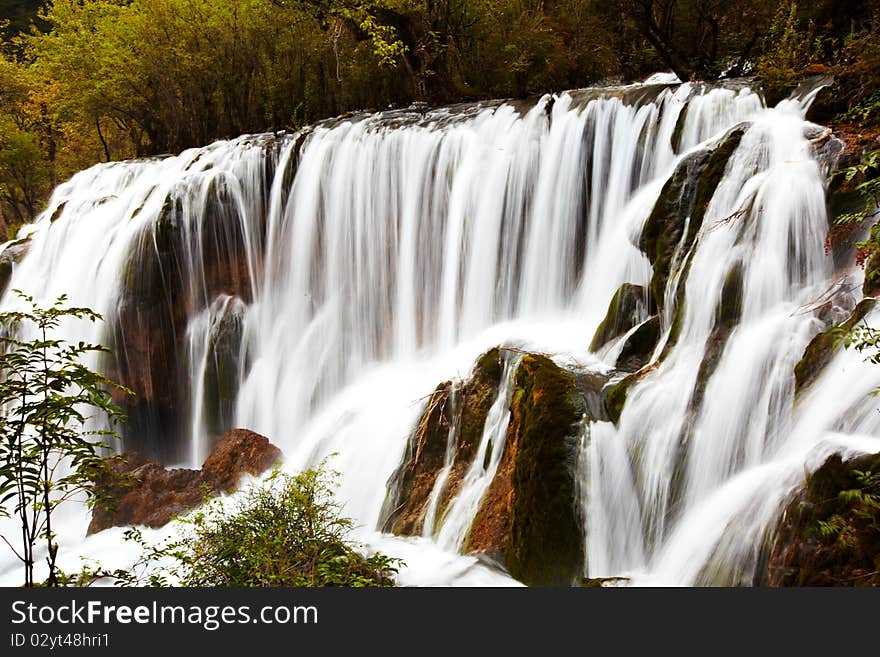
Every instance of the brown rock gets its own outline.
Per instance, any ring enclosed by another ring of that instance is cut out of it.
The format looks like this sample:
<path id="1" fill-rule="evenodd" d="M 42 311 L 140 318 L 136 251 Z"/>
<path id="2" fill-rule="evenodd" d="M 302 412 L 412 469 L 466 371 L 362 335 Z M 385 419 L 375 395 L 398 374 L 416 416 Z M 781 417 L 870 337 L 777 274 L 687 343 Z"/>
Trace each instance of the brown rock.
<path id="1" fill-rule="evenodd" d="M 281 458 L 282 452 L 265 437 L 252 431 L 244 429 L 233 429 L 222 437 L 203 464 L 201 471 L 204 479 L 214 490 L 228 492 L 236 490 L 239 480 L 243 474 L 258 475 L 268 469 Z"/>
<path id="2" fill-rule="evenodd" d="M 497 393 L 503 366 L 500 350 L 495 348 L 480 356 L 470 378 L 454 387 L 451 381 L 440 384 L 429 399 L 424 412 L 410 440 L 404 462 L 396 474 L 392 486 L 395 503 L 387 517 L 385 527 L 399 535 L 415 535 L 423 532 L 426 508 L 438 476 L 446 463 L 446 455 L 450 439 L 454 441 L 450 470 L 439 498 L 436 518 L 441 519 L 451 500 L 458 494 L 463 479 L 475 456 L 481 440 L 486 418 Z"/>
<path id="3" fill-rule="evenodd" d="M 508 569 L 511 575 L 528 585 L 565 586 L 576 583 L 583 567 L 583 535 L 573 470 L 583 418 L 593 416 L 590 400 L 596 386 L 561 368 L 545 355 L 525 354 L 515 372 L 509 422 L 501 462 L 475 516 L 464 545 L 464 552 L 481 553 Z M 404 465 L 391 483 L 395 506 L 384 526 L 397 534 L 410 535 L 422 532 L 426 507 L 444 464 L 452 426 L 455 452 L 440 500 L 437 518 L 459 491 L 463 477 L 475 457 L 489 408 L 498 394 L 503 364 L 497 348 L 480 358 L 473 376 L 454 392 L 450 383 L 441 384 L 432 396 L 410 442 Z"/>
<path id="4" fill-rule="evenodd" d="M 99 497 L 107 497 L 113 503 L 108 506 L 95 504 L 87 534 L 92 534 L 113 526 L 141 525 L 153 528 L 161 527 L 177 516 L 201 504 L 207 497 L 235 490 L 243 474 L 259 475 L 283 457 L 281 451 L 263 436 L 244 429 L 233 429 L 221 438 L 200 469 L 169 469 L 136 453 L 128 453 L 106 460 L 107 471 L 98 479 Z"/>
<path id="5" fill-rule="evenodd" d="M 439 385 L 429 399 L 422 417 L 409 441 L 404 462 L 395 475 L 394 504 L 384 525 L 399 535 L 419 535 L 423 528 L 425 506 L 429 498 L 436 479 L 445 462 L 445 455 L 452 416 L 450 398 L 452 391 L 452 382 L 446 382 Z"/>

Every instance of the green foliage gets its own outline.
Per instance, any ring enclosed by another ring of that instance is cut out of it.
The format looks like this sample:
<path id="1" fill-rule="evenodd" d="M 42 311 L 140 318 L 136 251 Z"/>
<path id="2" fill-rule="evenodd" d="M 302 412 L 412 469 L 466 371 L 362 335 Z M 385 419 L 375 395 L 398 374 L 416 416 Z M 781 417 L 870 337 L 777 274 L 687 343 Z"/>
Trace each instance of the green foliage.
<path id="1" fill-rule="evenodd" d="M 830 178 L 841 177 L 845 185 L 852 188 L 861 197 L 862 207 L 854 212 L 840 214 L 835 219 L 835 223 L 841 224 L 861 222 L 874 214 L 880 204 L 880 178 L 877 174 L 880 169 L 880 149 L 862 152 L 858 164 L 836 170 Z M 858 246 L 864 247 L 868 245 L 864 243 Z"/>
<path id="2" fill-rule="evenodd" d="M 880 474 L 871 471 L 853 470 L 856 487 L 838 491 L 837 500 L 842 510 L 826 519 L 817 519 L 814 531 L 823 542 L 844 550 L 852 550 L 856 547 L 858 533 L 880 534 Z"/>
<path id="3" fill-rule="evenodd" d="M 123 418 L 112 400 L 110 390 L 117 386 L 102 375 L 89 369 L 82 361 L 89 355 L 106 351 L 103 347 L 84 343 L 70 344 L 50 336 L 62 323 L 74 320 L 96 321 L 101 317 L 89 309 L 65 306 L 66 297 L 62 296 L 52 306 L 40 307 L 33 298 L 16 291 L 29 308 L 21 311 L 8 311 L 0 314 L 3 332 L 0 336 L 0 409 L 0 510 L 17 518 L 21 528 L 21 543 L 15 547 L 7 536 L 2 538 L 25 566 L 25 586 L 34 586 L 35 549 L 38 541 L 45 541 L 49 568 L 48 585 L 58 585 L 56 562 L 58 546 L 51 524 L 57 506 L 83 493 L 90 502 L 101 501 L 92 481 L 106 466 L 99 453 L 103 445 L 97 440 L 117 437 L 115 431 L 104 427 Z"/>
<path id="4" fill-rule="evenodd" d="M 22 29 L 33 17 L 35 2 L 8 0 L 15 23 L 5 33 L 0 60 L 0 205 L 8 222 L 32 221 L 56 182 L 98 161 L 174 152 L 241 134 L 297 128 L 320 119 L 352 111 L 406 105 L 415 100 L 438 104 L 496 97 L 522 97 L 609 81 L 638 79 L 661 68 L 673 69 L 684 79 L 743 73 L 756 59 L 766 87 L 780 94 L 813 63 L 820 63 L 841 80 L 841 107 L 855 121 L 875 121 L 880 73 L 880 40 L 869 10 L 833 2 L 793 4 L 790 0 L 609 0 L 256 0 L 56 0 L 43 6 L 30 32 Z"/>
<path id="5" fill-rule="evenodd" d="M 137 529 L 128 530 L 125 537 L 141 546 L 141 557 L 130 569 L 101 574 L 113 578 L 119 586 L 166 586 L 174 584 L 183 586 L 260 587 L 278 586 L 297 587 L 328 586 L 363 587 L 390 587 L 402 561 L 377 553 L 365 558 L 347 541 L 353 522 L 342 515 L 340 506 L 333 499 L 335 473 L 322 466 L 292 476 L 275 471 L 264 483 L 252 485 L 233 498 L 209 500 L 201 509 L 181 519 L 184 529 L 181 537 L 158 546 L 149 544 Z M 78 581 L 87 580 L 98 571 L 92 570 Z"/>
<path id="6" fill-rule="evenodd" d="M 863 127 L 876 126 L 880 121 L 880 93 L 876 92 L 880 84 L 880 8 L 875 7 L 871 15 L 861 24 L 859 29 L 852 30 L 841 39 L 839 47 L 834 51 L 832 71 L 838 80 L 837 90 L 841 106 L 840 120 L 851 122 Z"/>
<path id="7" fill-rule="evenodd" d="M 757 60 L 755 72 L 762 81 L 772 102 L 780 98 L 786 92 L 792 89 L 804 76 L 804 69 L 818 59 L 818 45 L 815 38 L 815 26 L 809 21 L 806 26 L 802 26 L 798 16 L 798 4 L 794 2 L 781 3 L 764 39 L 764 52 Z"/>

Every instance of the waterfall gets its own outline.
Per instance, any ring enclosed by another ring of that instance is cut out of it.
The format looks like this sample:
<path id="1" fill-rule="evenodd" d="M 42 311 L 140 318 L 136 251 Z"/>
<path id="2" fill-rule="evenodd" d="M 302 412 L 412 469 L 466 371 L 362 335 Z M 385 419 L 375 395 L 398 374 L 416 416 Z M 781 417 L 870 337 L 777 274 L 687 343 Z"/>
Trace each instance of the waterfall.
<path id="1" fill-rule="evenodd" d="M 378 544 L 418 562 L 418 554 L 457 553 L 502 456 L 516 359 L 509 357 L 472 467 L 443 517 L 437 515 L 438 498 L 451 464 L 453 431 L 423 537 L 396 544 L 378 531 L 388 482 L 404 456 L 408 438 L 438 381 L 466 379 L 478 354 L 496 345 L 543 352 L 619 381 L 613 366 L 628 335 L 591 354 L 588 345 L 622 283 L 649 286 L 655 271 L 639 245 L 645 224 L 668 180 L 687 159 L 719 146 L 735 128 L 742 134 L 697 227 L 687 224 L 673 254 L 660 315 L 661 337 L 644 375 L 630 387 L 619 421 L 586 425 L 578 470 L 588 577 L 631 576 L 636 584 L 751 583 L 764 533 L 804 471 L 832 450 L 880 450 L 880 425 L 868 394 L 880 377 L 850 352 L 839 353 L 805 398 L 795 401 L 792 369 L 822 325 L 810 308 L 838 277 L 826 252 L 825 168 L 805 133 L 808 98 L 769 108 L 746 84 L 708 85 L 664 82 L 567 92 L 524 103 L 493 102 L 425 111 L 411 108 L 328 121 L 296 133 L 248 135 L 163 158 L 95 165 L 58 187 L 38 221 L 27 229 L 27 254 L 15 265 L 0 307 L 14 308 L 16 287 L 47 303 L 62 293 L 106 317 L 89 333 L 64 336 L 110 345 L 115 355 L 97 365 L 137 392 L 121 447 L 198 468 L 220 434 L 237 425 L 269 436 L 286 454 L 285 468 L 296 471 L 332 454 L 346 510 Z M 855 294 L 842 292 L 834 301 L 839 314 L 855 305 Z M 732 289 L 737 297 L 732 317 L 723 308 Z M 421 583 L 437 581 L 430 573 L 412 577 Z"/>

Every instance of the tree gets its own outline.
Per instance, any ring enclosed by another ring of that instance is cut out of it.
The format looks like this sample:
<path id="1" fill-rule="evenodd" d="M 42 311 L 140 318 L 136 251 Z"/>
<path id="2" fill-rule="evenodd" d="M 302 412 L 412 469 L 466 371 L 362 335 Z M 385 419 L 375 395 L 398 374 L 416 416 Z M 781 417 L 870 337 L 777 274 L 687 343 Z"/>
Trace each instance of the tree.
<path id="1" fill-rule="evenodd" d="M 51 335 L 64 323 L 73 320 L 99 321 L 100 315 L 86 308 L 65 307 L 66 297 L 62 295 L 52 306 L 42 307 L 31 297 L 16 291 L 29 308 L 0 313 L 0 346 L 0 497 L 0 510 L 8 515 L 8 504 L 20 526 L 21 536 L 17 546 L 6 536 L 1 537 L 24 564 L 26 587 L 34 586 L 35 555 L 38 542 L 45 541 L 49 586 L 58 586 L 57 554 L 59 549 L 52 523 L 54 512 L 62 503 L 82 494 L 92 503 L 98 501 L 99 493 L 93 482 L 106 465 L 101 456 L 103 445 L 98 439 L 119 437 L 110 426 L 123 418 L 120 410 L 112 403 L 110 390 L 118 386 L 82 363 L 89 355 L 107 351 L 102 347 L 81 342 L 72 345 Z"/>
<path id="2" fill-rule="evenodd" d="M 716 77 L 725 65 L 740 69 L 753 53 L 775 12 L 776 2 L 749 0 L 734 3 L 727 0 L 620 0 L 619 4 L 625 16 L 632 20 L 646 40 L 650 43 L 664 63 L 684 81 L 694 78 L 705 79 Z"/>

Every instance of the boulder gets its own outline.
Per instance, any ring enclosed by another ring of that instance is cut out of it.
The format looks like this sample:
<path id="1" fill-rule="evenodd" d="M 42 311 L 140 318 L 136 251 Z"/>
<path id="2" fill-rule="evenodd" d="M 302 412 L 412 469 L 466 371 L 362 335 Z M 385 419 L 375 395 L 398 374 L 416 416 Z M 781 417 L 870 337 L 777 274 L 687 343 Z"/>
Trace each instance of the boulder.
<path id="1" fill-rule="evenodd" d="M 646 221 L 640 238 L 639 247 L 649 257 L 653 270 L 651 285 L 652 296 L 659 308 L 663 307 L 667 282 L 678 262 L 673 262 L 677 253 L 680 258 L 692 247 L 701 226 L 706 210 L 723 176 L 728 162 L 741 141 L 746 128 L 738 127 L 730 131 L 714 148 L 696 151 L 682 159 L 673 174 L 666 182 L 651 213 Z"/>
<path id="2" fill-rule="evenodd" d="M 30 245 L 30 238 L 24 238 L 13 241 L 4 247 L 0 255 L 0 297 L 4 294 L 9 286 L 15 266 L 22 260 L 27 253 Z"/>
<path id="3" fill-rule="evenodd" d="M 584 563 L 583 526 L 579 511 L 575 479 L 575 464 L 585 419 L 605 419 L 602 391 L 606 379 L 589 373 L 573 373 L 562 368 L 545 355 L 524 354 L 515 369 L 510 407 L 510 418 L 501 460 L 471 524 L 463 549 L 508 569 L 512 576 L 529 585 L 566 586 L 577 584 Z M 480 358 L 471 377 L 457 388 L 449 382 L 440 385 L 431 396 L 411 438 L 403 464 L 391 481 L 389 501 L 386 505 L 384 527 L 400 535 L 422 534 L 426 505 L 452 448 L 451 467 L 439 499 L 437 518 L 459 491 L 465 473 L 475 458 L 489 409 L 498 396 L 504 369 L 502 352 L 495 348 Z"/>
<path id="4" fill-rule="evenodd" d="M 220 439 L 204 462 L 201 470 L 204 480 L 214 491 L 230 492 L 236 489 L 241 478 L 245 474 L 255 476 L 263 473 L 282 458 L 282 452 L 265 437 L 247 429 L 232 429 Z"/>
<path id="5" fill-rule="evenodd" d="M 260 475 L 283 457 L 281 451 L 262 435 L 243 429 L 233 429 L 223 436 L 199 470 L 178 468 L 170 469 L 137 453 L 127 453 L 106 460 L 106 472 L 97 478 L 98 500 L 108 500 L 110 504 L 95 504 L 87 533 L 92 534 L 113 526 L 141 525 L 153 528 L 161 527 L 177 516 L 201 504 L 206 497 L 234 491 L 243 475 Z"/>
<path id="6" fill-rule="evenodd" d="M 624 334 L 640 323 L 646 320 L 654 311 L 650 291 L 642 286 L 624 283 L 615 293 L 610 303 L 605 317 L 598 327 L 590 345 L 590 350 L 594 352 L 610 341 Z"/>
<path id="7" fill-rule="evenodd" d="M 585 557 L 583 524 L 579 514 L 575 466 L 579 440 L 587 407 L 573 376 L 543 355 L 526 355 L 522 359 L 516 373 L 505 453 L 499 471 L 505 475 L 492 482 L 487 502 L 497 498 L 502 509 L 493 509 L 475 520 L 470 545 L 476 547 L 483 531 L 483 517 L 507 510 L 507 530 L 499 537 L 509 572 L 515 578 L 530 586 L 571 586 L 582 572 Z"/>
<path id="8" fill-rule="evenodd" d="M 866 455 L 844 461 L 839 454 L 834 454 L 804 481 L 804 485 L 787 504 L 777 526 L 768 562 L 766 583 L 771 586 L 880 586 L 880 465 L 880 454 Z"/>

